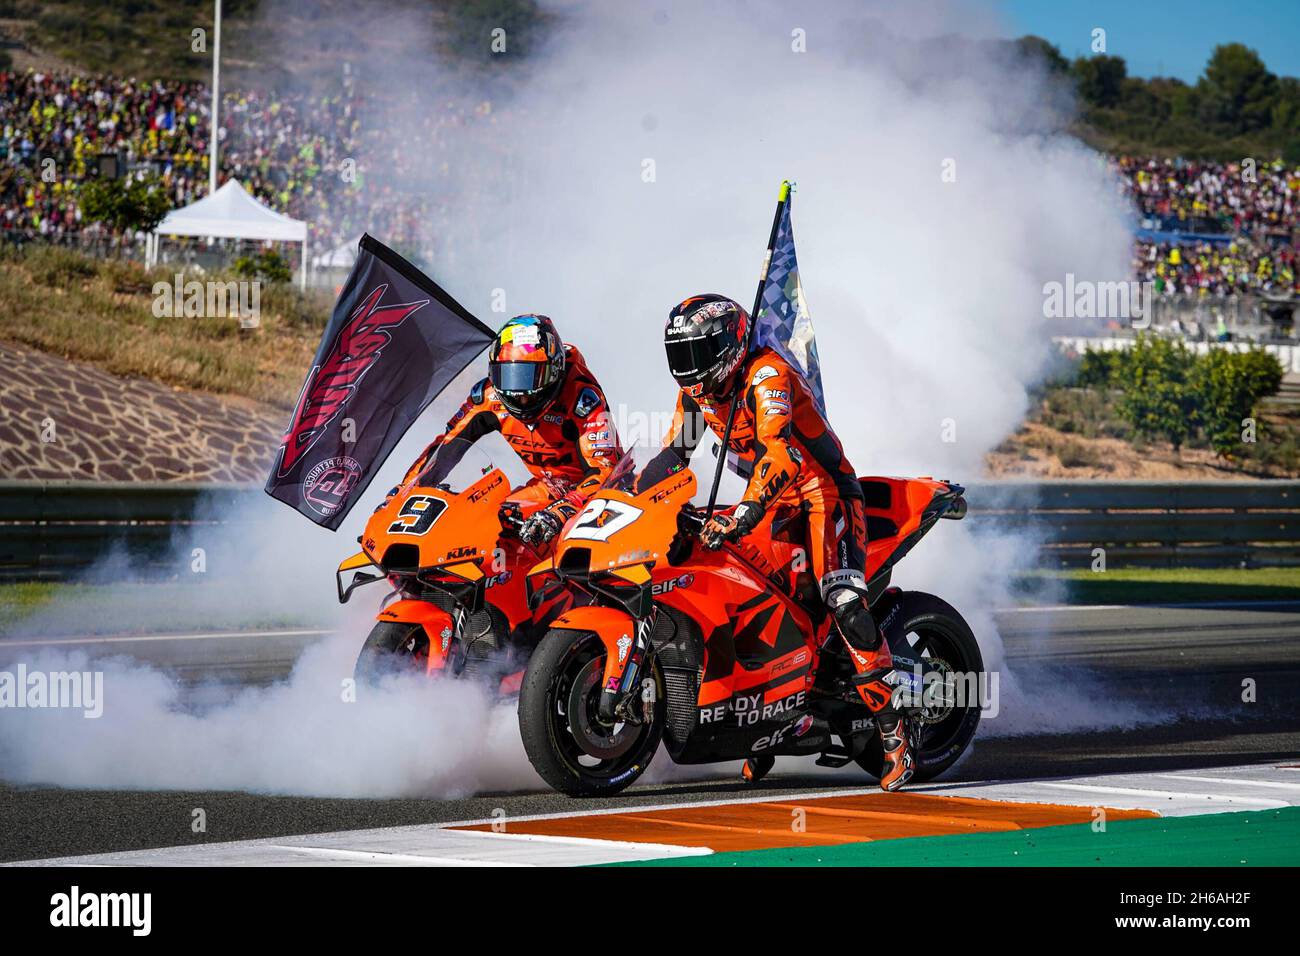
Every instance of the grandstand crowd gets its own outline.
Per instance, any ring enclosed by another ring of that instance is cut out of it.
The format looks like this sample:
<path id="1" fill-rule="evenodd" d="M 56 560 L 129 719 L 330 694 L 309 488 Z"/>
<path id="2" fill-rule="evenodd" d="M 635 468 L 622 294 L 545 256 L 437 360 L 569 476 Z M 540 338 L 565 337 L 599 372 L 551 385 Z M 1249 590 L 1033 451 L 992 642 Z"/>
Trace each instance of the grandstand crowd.
<path id="1" fill-rule="evenodd" d="M 395 189 L 393 182 L 432 182 L 446 168 L 437 158 L 439 144 L 468 124 L 494 122 L 490 102 L 468 103 L 448 91 L 437 110 L 408 110 L 406 115 L 420 117 L 422 128 L 404 130 L 410 149 L 386 149 L 385 131 L 364 125 L 366 98 L 344 82 L 333 92 L 320 95 L 235 91 L 223 94 L 220 118 L 221 182 L 233 177 L 274 209 L 309 223 L 313 248 L 328 248 L 356 238 L 366 228 L 398 241 L 417 239 L 431 212 L 433 190 Z M 0 230 L 10 237 L 59 239 L 98 227 L 84 221 L 78 202 L 79 186 L 96 171 L 100 155 L 115 154 L 137 175 L 159 177 L 174 208 L 204 197 L 208 187 L 210 98 L 205 84 L 0 71 Z M 366 159 L 382 161 L 387 174 L 382 183 L 366 180 Z"/>
<path id="2" fill-rule="evenodd" d="M 309 223 L 314 248 L 332 248 L 369 229 L 397 241 L 417 241 L 436 209 L 438 189 L 395 188 L 392 183 L 430 182 L 445 170 L 438 147 L 468 125 L 495 122 L 491 103 L 468 103 L 448 90 L 437 110 L 411 110 L 424 128 L 411 131 L 416 147 L 393 151 L 380 124 L 367 125 L 366 97 L 344 80 L 331 94 L 237 91 L 224 94 L 220 120 L 222 179 L 233 177 L 273 208 Z M 79 185 L 95 172 L 101 154 L 119 154 L 128 168 L 159 177 L 173 206 L 186 205 L 206 194 L 210 120 L 208 91 L 204 84 L 27 72 L 0 72 L 0 230 L 8 239 L 64 238 L 101 228 L 84 222 L 78 203 Z M 1135 277 L 1153 281 L 1159 293 L 1223 296 L 1253 292 L 1300 292 L 1294 240 L 1300 228 L 1300 167 L 1261 157 L 1254 167 L 1179 159 L 1121 156 L 1110 161 L 1139 218 L 1155 231 L 1135 241 Z M 368 183 L 364 161 L 349 168 L 348 160 L 379 155 L 392 174 Z"/>

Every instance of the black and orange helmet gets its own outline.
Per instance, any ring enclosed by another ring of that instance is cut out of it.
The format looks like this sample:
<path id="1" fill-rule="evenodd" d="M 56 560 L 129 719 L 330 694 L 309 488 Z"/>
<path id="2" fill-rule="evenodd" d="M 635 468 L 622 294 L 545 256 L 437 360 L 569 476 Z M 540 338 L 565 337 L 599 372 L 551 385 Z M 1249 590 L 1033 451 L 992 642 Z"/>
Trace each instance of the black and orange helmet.
<path id="1" fill-rule="evenodd" d="M 489 350 L 489 377 L 499 399 L 510 413 L 523 420 L 533 420 L 548 406 L 558 393 L 563 383 L 565 370 L 565 349 L 551 319 L 543 315 L 526 314 L 514 317 L 507 321 L 498 333 Z"/>
<path id="2" fill-rule="evenodd" d="M 693 396 L 727 397 L 732 390 L 736 371 L 742 362 L 747 347 L 750 318 L 739 303 L 718 294 L 702 294 L 685 299 L 671 311 L 665 327 L 664 340 L 670 372 L 683 390 Z"/>

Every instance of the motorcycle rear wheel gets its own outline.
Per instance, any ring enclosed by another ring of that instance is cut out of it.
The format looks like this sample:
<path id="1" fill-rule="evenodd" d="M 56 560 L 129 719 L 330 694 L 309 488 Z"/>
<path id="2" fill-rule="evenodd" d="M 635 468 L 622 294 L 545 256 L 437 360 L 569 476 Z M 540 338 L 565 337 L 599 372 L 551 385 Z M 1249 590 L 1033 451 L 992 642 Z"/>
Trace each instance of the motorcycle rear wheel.
<path id="1" fill-rule="evenodd" d="M 982 655 L 973 632 L 958 612 L 943 600 L 926 592 L 908 591 L 901 594 L 902 607 L 900 613 L 901 626 L 914 655 L 943 661 L 956 674 L 983 674 Z M 914 755 L 915 767 L 913 781 L 920 782 L 934 779 L 952 766 L 968 748 L 978 726 L 981 714 L 979 700 L 961 707 L 951 707 L 947 713 L 927 716 L 920 726 L 920 748 Z M 866 748 L 855 760 L 867 773 L 878 779 L 883 771 L 883 752 L 878 736 L 874 736 Z M 920 720 L 915 714 L 908 719 Z"/>
<path id="2" fill-rule="evenodd" d="M 530 762 L 544 781 L 556 790 L 574 797 L 608 796 L 619 792 L 635 781 L 646 770 L 661 741 L 665 718 L 663 681 L 655 667 L 656 700 L 651 721 L 639 725 L 626 721 L 607 727 L 598 721 L 597 710 L 606 655 L 605 647 L 597 635 L 588 631 L 550 629 L 531 658 L 520 690 L 518 712 L 521 737 Z"/>

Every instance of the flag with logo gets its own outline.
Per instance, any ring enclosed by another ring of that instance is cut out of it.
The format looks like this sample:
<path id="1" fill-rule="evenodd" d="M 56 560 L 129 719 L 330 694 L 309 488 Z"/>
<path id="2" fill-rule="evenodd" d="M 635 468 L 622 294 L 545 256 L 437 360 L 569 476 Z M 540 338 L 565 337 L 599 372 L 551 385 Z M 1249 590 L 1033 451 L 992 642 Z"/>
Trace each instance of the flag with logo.
<path id="1" fill-rule="evenodd" d="M 825 414 L 825 408 L 819 361 L 811 319 L 803 294 L 798 268 L 791 219 L 792 183 L 784 182 L 781 188 L 769 250 L 767 269 L 759 291 L 751 348 L 770 347 L 801 371 L 809 386 L 819 411 Z"/>
<path id="2" fill-rule="evenodd" d="M 336 530 L 408 428 L 448 384 L 492 341 L 493 332 L 414 266 L 367 234 L 360 239 L 357 261 L 343 287 L 274 460 L 265 490 L 320 525 Z"/>

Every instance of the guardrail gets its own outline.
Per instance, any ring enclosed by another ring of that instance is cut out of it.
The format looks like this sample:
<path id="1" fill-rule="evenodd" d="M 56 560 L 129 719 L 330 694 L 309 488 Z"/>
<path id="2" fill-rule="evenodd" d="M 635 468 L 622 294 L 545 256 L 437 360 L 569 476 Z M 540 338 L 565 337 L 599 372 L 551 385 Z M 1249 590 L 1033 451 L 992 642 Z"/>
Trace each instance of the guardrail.
<path id="1" fill-rule="evenodd" d="M 224 523 L 219 516 L 228 513 L 238 503 L 265 496 L 257 486 L 226 484 L 53 481 L 0 481 L 0 580 L 66 579 L 84 571 L 113 554 L 122 554 L 125 565 L 142 572 L 161 572 L 174 567 L 177 560 L 171 553 L 174 542 L 188 529 Z"/>
<path id="2" fill-rule="evenodd" d="M 967 491 L 971 518 L 979 525 L 996 523 L 998 530 L 1023 531 L 1029 540 L 1038 544 L 1041 563 L 1057 567 L 1091 566 L 1102 548 L 1106 567 L 1138 566 L 1193 567 L 1300 565 L 1300 481 L 1246 480 L 1188 482 L 1047 480 L 973 483 Z"/>
<path id="3" fill-rule="evenodd" d="M 1096 558 L 1096 549 L 1104 549 L 1106 566 L 1231 566 L 1300 565 L 1300 481 L 1149 482 L 1145 481 L 1053 481 L 974 482 L 968 486 L 969 518 L 976 531 L 1021 532 L 1046 566 L 1089 566 Z M 236 504 L 267 500 L 259 487 L 242 485 L 152 484 L 105 482 L 10 482 L 0 482 L 0 580 L 69 579 L 116 552 L 136 570 L 177 572 L 189 556 L 171 553 L 191 529 L 220 523 Z"/>

